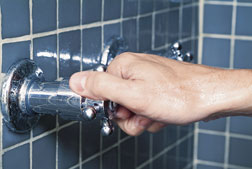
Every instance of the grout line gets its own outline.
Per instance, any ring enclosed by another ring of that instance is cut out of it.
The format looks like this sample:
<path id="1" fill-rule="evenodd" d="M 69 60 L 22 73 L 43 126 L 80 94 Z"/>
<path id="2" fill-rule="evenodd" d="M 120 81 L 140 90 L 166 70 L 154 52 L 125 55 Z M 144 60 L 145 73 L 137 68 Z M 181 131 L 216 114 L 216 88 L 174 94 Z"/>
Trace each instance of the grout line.
<path id="1" fill-rule="evenodd" d="M 80 59 L 81 57 L 80 62 L 80 70 L 81 72 L 83 67 L 82 62 L 83 64 L 82 60 L 83 62 L 82 49 L 83 51 L 82 44 L 83 39 L 82 36 L 82 20 L 83 22 L 82 14 L 82 10 L 83 0 L 80 0 L 80 28 L 81 26 L 80 30 L 81 28 L 80 33 Z M 82 164 L 81 166 L 82 158 L 82 123 L 80 120 L 79 125 L 79 169 L 82 169 Z"/>
<path id="2" fill-rule="evenodd" d="M 154 50 L 155 46 L 155 19 L 156 15 L 154 10 L 152 13 L 152 37 L 151 42 L 152 40 L 151 45 L 151 50 Z"/>
<path id="3" fill-rule="evenodd" d="M 182 37 L 183 31 L 183 1 L 180 2 L 179 13 L 179 35 L 178 39 L 179 37 L 179 43 L 180 41 L 181 40 L 183 36 Z"/>
<path id="4" fill-rule="evenodd" d="M 228 5 L 232 6 L 234 4 L 233 1 L 228 1 L 230 2 L 226 1 L 227 2 L 221 1 L 205 1 L 205 4 L 216 5 Z M 237 6 L 239 6 L 252 7 L 252 3 L 240 2 L 236 2 Z"/>
<path id="5" fill-rule="evenodd" d="M 202 56 L 203 48 L 202 50 L 203 46 L 203 26 L 204 10 L 204 0 L 200 0 L 199 7 L 199 33 L 198 48 L 198 64 L 202 64 Z"/>
<path id="6" fill-rule="evenodd" d="M 146 165 L 151 164 L 152 164 L 152 162 L 164 154 L 168 152 L 168 151 L 182 143 L 184 141 L 191 137 L 193 134 L 193 132 L 188 133 L 186 136 L 185 136 L 182 138 L 178 140 L 174 143 L 167 147 L 163 150 L 157 154 L 152 158 L 148 160 L 143 163 L 138 167 L 135 169 L 141 169 L 145 167 Z"/>
<path id="7" fill-rule="evenodd" d="M 149 160 L 146 161 L 154 160 L 153 159 L 153 135 L 154 134 L 150 133 L 150 137 L 149 148 Z M 153 167 L 151 162 L 150 165 L 150 169 L 154 168 Z M 138 167 L 139 168 L 144 164 L 146 163 L 141 163 L 143 164 Z"/>
<path id="8" fill-rule="evenodd" d="M 194 146 L 193 151 L 193 169 L 197 169 L 197 165 L 198 151 L 198 134 L 199 126 L 199 122 L 198 122 L 194 124 L 194 139 L 193 148 Z"/>
<path id="9" fill-rule="evenodd" d="M 250 41 L 252 40 L 252 36 L 248 36 L 234 35 L 219 34 L 215 34 L 203 33 L 202 36 L 210 38 L 219 38 L 226 39 L 230 39 L 234 38 L 236 40 L 250 40 Z"/>
<path id="10" fill-rule="evenodd" d="M 216 162 L 203 160 L 198 160 L 198 164 L 206 165 L 210 166 L 219 167 L 223 168 L 223 163 Z M 229 164 L 228 167 L 230 169 L 251 169 L 251 167 L 248 167 L 236 165 Z"/>

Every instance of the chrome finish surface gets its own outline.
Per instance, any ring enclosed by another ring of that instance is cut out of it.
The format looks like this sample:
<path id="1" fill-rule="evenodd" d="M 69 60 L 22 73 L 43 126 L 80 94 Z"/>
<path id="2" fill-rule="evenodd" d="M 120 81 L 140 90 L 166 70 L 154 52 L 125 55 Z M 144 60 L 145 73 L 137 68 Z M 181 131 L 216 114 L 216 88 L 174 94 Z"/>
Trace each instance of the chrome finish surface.
<path id="1" fill-rule="evenodd" d="M 50 82 L 44 81 L 43 72 L 32 60 L 23 60 L 10 68 L 4 79 L 2 84 L 1 103 L 1 107 L 4 120 L 8 127 L 13 131 L 21 133 L 26 132 L 36 125 L 41 115 L 49 114 L 54 115 L 58 114 L 61 117 L 68 120 L 84 121 L 93 120 L 97 117 L 97 118 L 101 119 L 102 123 L 101 131 L 103 135 L 112 135 L 114 128 L 111 120 L 115 115 L 118 105 L 112 101 L 92 100 L 75 94 L 69 87 L 69 80 L 65 79 L 57 81 L 52 81 Z M 101 55 L 101 59 L 100 64 L 93 68 L 92 71 L 106 71 L 106 67 L 113 59 L 117 55 L 126 50 L 126 46 L 121 38 L 113 38 L 105 47 L 104 51 Z M 184 54 L 181 50 L 182 48 L 179 43 L 176 43 L 171 46 L 170 50 L 159 53 L 151 52 L 153 53 L 161 55 L 181 61 L 191 61 L 193 56 L 189 53 Z"/>

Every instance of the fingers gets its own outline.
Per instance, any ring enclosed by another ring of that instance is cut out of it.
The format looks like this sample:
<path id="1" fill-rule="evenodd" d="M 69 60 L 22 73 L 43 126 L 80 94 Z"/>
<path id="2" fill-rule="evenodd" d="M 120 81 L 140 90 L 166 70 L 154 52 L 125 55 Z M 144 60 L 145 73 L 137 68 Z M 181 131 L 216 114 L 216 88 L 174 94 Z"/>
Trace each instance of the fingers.
<path id="1" fill-rule="evenodd" d="M 116 121 L 118 125 L 123 131 L 129 135 L 134 136 L 136 136 L 140 134 L 146 130 L 152 123 L 152 120 L 149 119 L 142 116 L 136 115 L 134 115 L 127 119 L 117 119 Z"/>
<path id="2" fill-rule="evenodd" d="M 82 96 L 96 100 L 110 100 L 126 107 L 132 111 L 139 112 L 143 111 L 146 101 L 145 96 L 143 99 L 143 94 L 144 92 L 141 86 L 141 82 L 128 80 L 123 79 L 110 74 L 106 72 L 97 72 L 87 71 L 85 72 L 79 72 L 72 75 L 69 82 L 70 88 L 76 93 Z"/>
<path id="3" fill-rule="evenodd" d="M 157 122 L 155 122 L 151 124 L 147 129 L 147 131 L 154 133 L 157 132 L 163 128 L 167 126 L 168 125 L 163 123 Z"/>

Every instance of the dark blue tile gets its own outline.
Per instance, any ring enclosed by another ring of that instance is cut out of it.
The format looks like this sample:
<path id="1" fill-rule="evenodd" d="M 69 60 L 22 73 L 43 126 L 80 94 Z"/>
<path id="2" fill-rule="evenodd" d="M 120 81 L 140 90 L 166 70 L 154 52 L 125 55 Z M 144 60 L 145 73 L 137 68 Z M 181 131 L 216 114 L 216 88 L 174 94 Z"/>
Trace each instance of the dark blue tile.
<path id="1" fill-rule="evenodd" d="M 76 123 L 59 131 L 58 136 L 58 164 L 59 168 L 69 168 L 79 162 L 79 123 Z M 83 145 L 84 147 L 86 146 L 84 145 Z"/>
<path id="2" fill-rule="evenodd" d="M 43 70 L 45 79 L 49 81 L 55 80 L 57 76 L 56 70 L 57 48 L 57 44 L 56 35 L 53 35 L 44 37 L 40 38 L 37 38 L 33 40 L 34 45 L 33 46 L 33 58 L 39 67 Z"/>
<path id="3" fill-rule="evenodd" d="M 30 163 L 29 144 L 25 144 L 25 145 L 20 146 L 7 152 L 3 154 L 2 161 L 3 159 L 3 164 L 2 164 L 4 169 L 25 169 L 30 168 Z"/>
<path id="4" fill-rule="evenodd" d="M 124 0 L 123 3 L 124 1 L 123 8 L 123 17 L 127 17 L 136 16 L 138 12 L 138 1 L 136 0 Z"/>
<path id="5" fill-rule="evenodd" d="M 250 167 L 251 169 L 252 165 L 251 155 L 252 153 L 252 144 L 251 140 L 246 140 L 238 138 L 231 138 L 230 141 L 229 159 L 229 161 L 230 164 L 238 165 L 248 167 Z"/>
<path id="6" fill-rule="evenodd" d="M 146 0 L 148 1 L 144 0 L 139 0 L 140 2 L 139 1 L 140 5 L 140 14 L 148 13 L 153 11 L 154 1 L 155 0 Z"/>
<path id="7" fill-rule="evenodd" d="M 187 134 L 188 136 L 188 133 L 192 132 L 193 128 L 193 124 L 188 124 L 190 125 L 179 126 L 179 138 L 182 138 L 186 136 Z"/>
<path id="8" fill-rule="evenodd" d="M 168 29 L 168 35 L 167 33 L 168 39 L 168 43 L 173 43 L 177 41 L 178 41 L 179 35 L 179 10 L 173 10 L 168 12 L 168 22 L 169 20 Z"/>
<path id="9" fill-rule="evenodd" d="M 193 8 L 191 7 L 185 7 L 187 8 L 183 8 L 182 27 L 182 38 L 187 38 L 191 36 L 192 34 L 192 27 L 193 21 L 192 23 L 193 15 Z"/>
<path id="10" fill-rule="evenodd" d="M 102 1 L 100 0 L 93 0 L 91 1 L 87 0 L 83 0 L 82 7 L 82 24 L 84 24 L 100 21 L 101 19 L 101 10 L 102 12 L 101 8 L 102 4 L 101 6 Z"/>
<path id="11" fill-rule="evenodd" d="M 87 162 L 82 165 L 82 169 L 99 169 L 100 167 L 100 158 L 98 157 L 95 158 Z"/>
<path id="12" fill-rule="evenodd" d="M 199 128 L 202 129 L 212 130 L 219 131 L 225 131 L 226 127 L 226 118 L 219 118 L 221 119 L 214 120 L 207 122 L 203 122 L 202 120 L 199 124 Z"/>
<path id="13" fill-rule="evenodd" d="M 121 144 L 120 155 L 120 159 L 121 169 L 125 169 L 134 168 L 136 156 L 135 158 L 135 139 L 136 138 L 132 137 L 131 138 L 125 141 Z"/>
<path id="14" fill-rule="evenodd" d="M 235 133 L 250 135 L 252 135 L 252 129 L 251 131 L 252 125 L 252 118 L 250 117 L 232 117 L 230 120 L 230 132 Z"/>
<path id="15" fill-rule="evenodd" d="M 38 123 L 33 129 L 33 136 L 36 136 L 46 131 L 48 131 L 54 129 L 56 126 L 56 116 L 48 115 L 44 115 L 43 117 L 42 115 Z"/>
<path id="16" fill-rule="evenodd" d="M 222 39 L 208 38 L 204 38 L 203 45 L 203 54 L 202 63 L 210 66 L 223 67 L 227 68 L 228 66 L 229 68 L 230 50 L 230 40 L 228 39 Z"/>
<path id="17" fill-rule="evenodd" d="M 111 150 L 107 152 L 102 155 L 102 163 L 103 169 L 118 169 L 118 150 L 116 146 L 115 148 L 114 148 Z"/>
<path id="18" fill-rule="evenodd" d="M 92 121 L 94 122 L 88 122 L 82 123 L 82 156 L 82 160 L 84 160 L 93 155 L 99 152 L 100 150 L 100 124 L 96 121 Z"/>
<path id="19" fill-rule="evenodd" d="M 167 36 L 168 19 L 168 15 L 169 16 L 167 12 L 165 13 L 161 13 L 156 15 L 155 22 L 155 47 L 159 47 L 165 45 Z"/>
<path id="20" fill-rule="evenodd" d="M 178 131 L 178 127 L 174 125 L 169 125 L 164 129 L 166 130 L 165 133 L 166 133 L 165 138 L 165 147 L 166 147 L 176 142 L 178 136 L 178 132 L 176 131 Z"/>
<path id="21" fill-rule="evenodd" d="M 236 25 L 236 34 L 239 35 L 252 36 L 252 22 L 250 18 L 249 20 L 249 16 L 252 16 L 252 8 L 250 7 L 242 6 L 238 6 L 237 8 Z"/>
<path id="22" fill-rule="evenodd" d="M 107 20 L 117 19 L 120 18 L 121 12 L 121 1 L 119 0 L 108 0 L 104 1 L 104 18 L 105 22 Z"/>
<path id="23" fill-rule="evenodd" d="M 219 1 L 229 1 L 229 2 L 234 0 L 216 0 Z M 217 1 L 215 0 L 205 0 L 208 1 Z"/>
<path id="24" fill-rule="evenodd" d="M 22 134 L 18 134 L 13 132 L 14 131 L 10 131 L 5 124 L 3 120 L 2 132 L 3 132 L 2 140 L 3 148 L 7 148 L 8 147 L 16 144 L 29 139 L 30 137 L 30 132 Z"/>
<path id="25" fill-rule="evenodd" d="M 51 134 L 33 142 L 32 157 L 32 162 L 33 160 L 32 166 L 33 164 L 32 168 L 40 169 L 51 168 L 55 168 L 56 164 L 56 135 L 57 134 L 53 133 Z"/>
<path id="26" fill-rule="evenodd" d="M 33 22 L 33 33 L 45 32 L 48 31 L 55 30 L 56 28 L 56 0 L 33 0 L 32 10 L 33 12 L 32 16 Z"/>
<path id="27" fill-rule="evenodd" d="M 3 44 L 2 49 L 2 72 L 5 73 L 7 72 L 10 67 L 10 66 L 19 61 L 23 59 L 27 59 L 30 58 L 30 41 L 25 41 L 21 42 L 11 43 Z"/>
<path id="28" fill-rule="evenodd" d="M 170 9 L 175 8 L 176 8 L 180 6 L 180 0 L 169 0 L 169 8 L 172 8 Z"/>
<path id="29" fill-rule="evenodd" d="M 79 25 L 80 23 L 80 0 L 70 0 L 72 1 L 66 0 L 59 0 L 59 28 L 73 26 Z"/>
<path id="30" fill-rule="evenodd" d="M 118 127 L 115 127 L 115 129 L 113 133 L 113 134 L 108 137 L 103 137 L 103 147 L 101 148 L 105 149 L 111 146 L 116 143 L 117 143 L 118 139 Z"/>
<path id="31" fill-rule="evenodd" d="M 148 51 L 151 50 L 152 38 L 152 17 L 150 16 L 146 16 L 148 17 L 141 17 L 139 20 L 139 51 L 142 52 Z"/>
<path id="32" fill-rule="evenodd" d="M 210 166 L 206 165 L 198 164 L 197 167 L 197 169 L 225 169 L 222 167 Z"/>
<path id="33" fill-rule="evenodd" d="M 179 159 L 178 157 L 179 162 L 178 165 L 179 163 L 179 168 L 183 169 L 184 168 L 192 161 L 193 161 L 193 136 L 191 136 L 191 137 L 183 141 L 179 146 Z"/>
<path id="34" fill-rule="evenodd" d="M 204 24 L 203 29 L 204 33 L 227 34 L 231 34 L 232 13 L 232 6 L 224 5 L 205 5 L 204 12 Z"/>
<path id="35" fill-rule="evenodd" d="M 237 2 L 247 2 L 248 4 L 248 2 L 252 3 L 252 1 L 250 0 L 237 0 Z"/>
<path id="36" fill-rule="evenodd" d="M 189 41 L 185 41 L 181 43 L 184 51 L 189 52 L 193 53 L 192 52 L 192 48 L 193 50 L 192 45 L 193 41 L 191 40 L 187 40 Z"/>
<path id="37" fill-rule="evenodd" d="M 137 139 L 137 164 L 138 166 L 141 165 L 141 164 L 149 159 L 150 138 L 150 134 L 147 132 L 145 132 L 143 133 L 135 139 Z"/>
<path id="38" fill-rule="evenodd" d="M 29 0 L 21 0 L 23 1 L 17 0 L 2 0 L 1 2 L 2 22 L 2 38 L 7 38 L 20 36 L 29 34 L 30 32 L 30 27 L 29 8 Z"/>
<path id="39" fill-rule="evenodd" d="M 235 42 L 235 46 L 234 63 L 234 68 L 252 68 L 252 58 L 250 54 L 251 52 L 252 41 L 240 40 L 236 40 Z"/>
<path id="40" fill-rule="evenodd" d="M 162 151 L 165 147 L 165 129 L 163 129 L 153 134 L 153 154 L 154 156 Z"/>
<path id="41" fill-rule="evenodd" d="M 62 77 L 66 78 L 71 76 L 74 73 L 80 71 L 80 63 L 81 59 L 80 52 L 80 31 L 78 30 L 76 31 L 72 31 L 59 34 L 59 76 Z"/>
<path id="42" fill-rule="evenodd" d="M 201 160 L 213 161 L 214 162 L 219 162 L 223 163 L 224 161 L 225 143 L 225 137 L 223 136 L 212 135 L 200 133 L 198 137 L 198 156 L 197 158 Z"/>
<path id="43" fill-rule="evenodd" d="M 199 7 L 197 6 L 193 8 L 194 12 L 193 11 L 194 17 L 193 15 L 194 25 L 194 31 L 193 29 L 194 33 L 194 36 L 198 36 L 199 32 L 199 25 L 198 27 L 199 23 Z"/>
<path id="44" fill-rule="evenodd" d="M 165 155 L 163 155 L 153 161 L 152 167 L 155 169 L 165 169 Z"/>
<path id="45" fill-rule="evenodd" d="M 101 27 L 97 27 L 93 28 L 85 29 L 84 28 L 82 36 L 83 40 L 82 47 L 82 54 L 83 60 L 82 58 L 83 64 L 83 70 L 85 70 L 89 69 L 96 64 L 98 64 L 100 60 L 101 44 Z"/>
<path id="46" fill-rule="evenodd" d="M 132 52 L 135 52 L 137 49 L 136 43 L 137 41 L 136 20 L 137 19 L 131 19 L 129 20 L 123 21 L 123 36 L 125 40 L 128 44 L 128 50 Z"/>
<path id="47" fill-rule="evenodd" d="M 177 152 L 177 147 L 175 147 L 173 148 L 166 153 L 167 159 L 166 158 L 167 163 L 165 164 L 167 164 L 166 168 L 169 169 L 178 169 L 179 163 L 179 159 L 178 161 L 176 150 Z"/>
<path id="48" fill-rule="evenodd" d="M 104 26 L 104 41 L 105 45 L 112 37 L 119 37 L 120 35 L 120 23 L 116 23 L 114 24 L 109 24 Z"/>
<path id="49" fill-rule="evenodd" d="M 147 164 L 146 166 L 141 169 L 150 169 L 150 167 L 151 169 L 150 164 Z"/>
<path id="50" fill-rule="evenodd" d="M 154 0 L 154 8 L 156 11 L 159 10 L 164 9 L 169 7 L 169 0 Z"/>

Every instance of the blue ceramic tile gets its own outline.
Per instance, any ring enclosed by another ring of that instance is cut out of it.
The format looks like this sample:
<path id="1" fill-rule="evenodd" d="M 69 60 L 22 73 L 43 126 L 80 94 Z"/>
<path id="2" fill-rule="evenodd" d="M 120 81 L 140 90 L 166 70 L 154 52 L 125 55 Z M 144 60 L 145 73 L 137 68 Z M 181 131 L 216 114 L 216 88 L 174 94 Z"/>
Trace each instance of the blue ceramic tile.
<path id="1" fill-rule="evenodd" d="M 197 6 L 193 8 L 194 12 L 194 19 L 193 17 L 194 23 L 194 29 L 193 32 L 194 30 L 194 35 L 197 36 L 198 36 L 199 32 L 199 25 L 198 27 L 199 23 L 199 7 Z"/>
<path id="2" fill-rule="evenodd" d="M 205 5 L 204 12 L 204 22 L 203 29 L 204 33 L 227 34 L 231 34 L 232 13 L 232 6 L 224 5 Z"/>
<path id="3" fill-rule="evenodd" d="M 155 47 L 159 47 L 165 45 L 167 36 L 168 17 L 169 16 L 167 12 L 165 13 L 161 13 L 156 15 L 155 22 Z"/>
<path id="4" fill-rule="evenodd" d="M 9 130 L 5 124 L 3 120 L 2 132 L 3 132 L 2 140 L 3 148 L 7 148 L 8 147 L 16 144 L 29 139 L 30 137 L 30 133 L 28 132 L 29 133 L 19 134 L 15 133 Z"/>
<path id="5" fill-rule="evenodd" d="M 116 126 L 114 131 L 113 134 L 108 137 L 103 137 L 103 144 L 102 148 L 105 149 L 116 143 L 117 143 L 118 139 L 118 127 Z"/>
<path id="6" fill-rule="evenodd" d="M 214 120 L 207 122 L 203 122 L 202 120 L 199 124 L 199 128 L 201 129 L 204 129 L 218 131 L 225 131 L 226 127 L 226 118 L 219 118 L 221 119 Z"/>
<path id="7" fill-rule="evenodd" d="M 136 16 L 138 12 L 138 0 L 124 0 L 123 3 L 124 1 L 123 8 L 123 17 L 127 17 Z"/>
<path id="8" fill-rule="evenodd" d="M 153 161 L 152 167 L 155 169 L 165 169 L 165 155 L 163 155 Z"/>
<path id="9" fill-rule="evenodd" d="M 179 160 L 178 166 L 180 166 L 177 168 L 185 168 L 187 164 L 189 164 L 192 160 L 193 162 L 193 136 L 191 136 L 191 137 L 183 141 L 179 146 L 179 156 L 178 160 Z"/>
<path id="10" fill-rule="evenodd" d="M 252 155 L 252 144 L 251 140 L 246 140 L 238 138 L 231 138 L 230 141 L 229 158 L 229 163 L 231 164 L 243 166 L 251 168 L 252 166 L 251 153 Z"/>
<path id="11" fill-rule="evenodd" d="M 163 129 L 153 134 L 153 154 L 154 156 L 162 151 L 165 147 L 165 130 Z"/>
<path id="12" fill-rule="evenodd" d="M 189 40 L 190 41 L 186 41 L 181 43 L 184 51 L 189 52 L 193 53 L 192 52 L 192 45 L 193 41 Z"/>
<path id="13" fill-rule="evenodd" d="M 198 159 L 203 160 L 211 161 L 215 162 L 219 162 L 223 163 L 224 161 L 225 142 L 225 137 L 223 136 L 212 135 L 200 133 L 198 137 Z"/>
<path id="14" fill-rule="evenodd" d="M 229 1 L 229 2 L 234 0 L 205 0 L 208 1 Z"/>
<path id="15" fill-rule="evenodd" d="M 39 67 L 43 70 L 45 79 L 49 81 L 55 80 L 57 75 L 56 72 L 57 68 L 56 70 L 57 49 L 57 44 L 56 35 L 53 35 L 44 37 L 40 38 L 37 38 L 33 40 L 33 58 Z"/>
<path id="16" fill-rule="evenodd" d="M 145 17 L 141 17 L 139 20 L 139 51 L 142 52 L 149 51 L 151 49 L 152 39 L 152 18 L 151 16 L 147 16 Z"/>
<path id="17" fill-rule="evenodd" d="M 238 6 L 237 8 L 236 25 L 236 35 L 252 36 L 252 23 L 251 19 L 247 18 L 252 15 L 252 8 L 250 7 L 242 6 Z"/>
<path id="18" fill-rule="evenodd" d="M 80 31 L 78 30 L 76 31 L 72 31 L 59 34 L 59 76 L 64 78 L 69 77 L 74 73 L 80 71 L 80 63 L 81 59 L 80 52 Z"/>
<path id="19" fill-rule="evenodd" d="M 168 8 L 169 4 L 169 0 L 154 0 L 154 9 L 157 10 Z"/>
<path id="20" fill-rule="evenodd" d="M 29 34 L 30 32 L 30 21 L 29 14 L 30 16 L 29 9 L 29 0 L 21 0 L 23 1 L 17 0 L 2 0 L 1 2 L 2 22 L 2 39 L 7 38 L 20 36 Z"/>
<path id="21" fill-rule="evenodd" d="M 137 39 L 136 24 L 136 19 L 131 19 L 129 20 L 123 21 L 123 36 L 125 40 L 128 44 L 128 50 L 132 52 L 135 52 L 137 50 L 136 43 Z"/>
<path id="22" fill-rule="evenodd" d="M 193 21 L 192 23 L 193 15 L 193 8 L 191 7 L 185 7 L 187 8 L 183 8 L 182 27 L 182 38 L 187 38 L 191 36 L 192 34 L 192 27 Z"/>
<path id="23" fill-rule="evenodd" d="M 178 41 L 179 33 L 179 10 L 173 10 L 168 12 L 168 22 L 169 20 L 168 29 L 168 35 L 167 33 L 168 39 L 168 43 L 173 43 L 177 41 Z"/>
<path id="24" fill-rule="evenodd" d="M 252 3 L 252 1 L 250 0 L 237 0 L 237 2 L 247 2 L 248 4 L 248 2 Z"/>
<path id="25" fill-rule="evenodd" d="M 210 66 L 223 67 L 229 67 L 230 51 L 230 40 L 228 39 L 222 39 L 208 38 L 204 38 L 203 45 L 203 54 L 202 63 Z"/>
<path id="26" fill-rule="evenodd" d="M 153 3 L 154 5 L 154 0 L 146 0 L 148 1 L 144 0 L 139 0 L 140 2 L 139 1 L 140 5 L 140 14 L 148 13 L 153 11 L 153 5 L 154 7 Z"/>
<path id="27" fill-rule="evenodd" d="M 88 122 L 82 123 L 82 156 L 82 160 L 84 160 L 91 156 L 100 151 L 100 126 L 99 122 L 95 121 L 91 121 L 93 122 Z"/>
<path id="28" fill-rule="evenodd" d="M 120 152 L 120 159 L 121 169 L 125 169 L 134 168 L 136 156 L 135 158 L 135 139 L 136 138 L 132 137 L 131 138 L 127 140 L 122 143 L 120 149 L 121 147 Z"/>
<path id="29" fill-rule="evenodd" d="M 117 19 L 120 18 L 121 12 L 121 1 L 117 0 L 108 0 L 104 1 L 104 18 L 105 22 L 107 20 Z"/>
<path id="30" fill-rule="evenodd" d="M 151 169 L 150 164 L 147 164 L 146 166 L 141 169 Z"/>
<path id="31" fill-rule="evenodd" d="M 169 0 L 169 8 L 172 8 L 170 9 L 175 8 L 176 8 L 180 6 L 180 0 Z"/>
<path id="32" fill-rule="evenodd" d="M 56 116 L 48 115 L 44 115 L 43 117 L 42 115 L 38 123 L 33 129 L 33 136 L 36 136 L 46 131 L 48 131 L 54 129 L 56 126 Z"/>
<path id="33" fill-rule="evenodd" d="M 33 0 L 32 11 L 33 11 L 32 15 L 33 23 L 33 33 L 45 32 L 48 31 L 55 30 L 56 28 L 56 0 Z"/>
<path id="34" fill-rule="evenodd" d="M 252 68 L 252 62 L 251 51 L 252 41 L 240 40 L 236 40 L 235 42 L 235 46 L 234 63 L 234 68 Z"/>
<path id="35" fill-rule="evenodd" d="M 143 133 L 135 139 L 137 139 L 137 165 L 141 165 L 141 164 L 149 159 L 149 150 L 150 138 L 150 134 L 147 132 L 145 132 Z"/>
<path id="36" fill-rule="evenodd" d="M 119 37 L 120 35 L 120 23 L 116 23 L 114 24 L 109 24 L 104 26 L 104 41 L 105 45 L 112 37 Z"/>
<path id="37" fill-rule="evenodd" d="M 169 169 L 177 169 L 179 164 L 179 160 L 178 160 L 176 152 L 177 150 L 176 148 L 178 147 L 175 147 L 173 148 L 166 153 L 167 159 L 166 158 L 167 164 L 166 168 Z"/>
<path id="38" fill-rule="evenodd" d="M 79 123 L 76 123 L 59 131 L 58 136 L 58 164 L 59 168 L 69 168 L 79 162 Z M 83 145 L 84 147 L 86 146 L 84 145 Z"/>
<path id="39" fill-rule="evenodd" d="M 82 165 L 82 169 L 99 169 L 100 167 L 100 161 L 99 157 L 97 157 L 87 162 Z"/>
<path id="40" fill-rule="evenodd" d="M 29 59 L 30 57 L 30 41 L 22 41 L 24 42 L 19 42 L 3 44 L 2 49 L 2 72 L 5 73 L 7 72 L 10 67 L 10 66 L 19 61 L 23 59 Z"/>
<path id="41" fill-rule="evenodd" d="M 175 140 L 176 142 L 178 136 L 177 133 L 178 135 L 177 128 L 178 130 L 177 126 L 173 125 L 169 125 L 164 129 L 166 130 L 165 133 L 166 133 L 165 138 L 166 136 L 165 145 L 166 147 L 171 145 L 171 144 L 175 143 Z"/>
<path id="42" fill-rule="evenodd" d="M 191 133 L 193 129 L 193 125 L 191 124 L 189 125 L 179 126 L 179 138 L 182 138 L 186 136 L 186 134 L 187 136 L 190 131 Z"/>
<path id="43" fill-rule="evenodd" d="M 20 146 L 7 152 L 3 154 L 2 160 L 3 164 L 2 164 L 4 169 L 17 169 L 17 168 L 21 169 L 25 169 L 30 168 L 30 162 L 29 155 L 30 157 L 29 150 L 29 144 L 25 144 L 25 145 Z"/>
<path id="44" fill-rule="evenodd" d="M 107 152 L 102 155 L 102 163 L 103 169 L 118 169 L 118 150 L 116 146 L 115 148 L 114 148 Z"/>
<path id="45" fill-rule="evenodd" d="M 80 23 L 80 0 L 70 0 L 72 1 L 66 0 L 59 0 L 59 28 L 73 26 L 79 25 Z"/>
<path id="46" fill-rule="evenodd" d="M 197 64 L 198 62 L 198 39 L 194 40 L 193 41 L 194 45 L 193 54 L 193 63 Z"/>
<path id="47" fill-rule="evenodd" d="M 82 41 L 83 39 L 82 48 L 83 66 L 83 70 L 91 69 L 89 68 L 93 66 L 94 66 L 94 62 L 98 64 L 100 60 L 101 46 L 101 27 L 93 27 L 95 28 L 84 29 L 82 35 Z"/>
<path id="48" fill-rule="evenodd" d="M 252 125 L 252 118 L 250 117 L 232 117 L 230 120 L 230 132 L 235 133 L 250 135 L 252 135 L 252 129 L 251 131 Z"/>
<path id="49" fill-rule="evenodd" d="M 218 167 L 205 165 L 199 164 L 197 165 L 197 169 L 225 169 L 222 167 Z"/>
<path id="50" fill-rule="evenodd" d="M 82 24 L 84 24 L 100 21 L 101 19 L 101 10 L 102 12 L 101 8 L 102 4 L 101 6 L 102 1 L 100 0 L 93 0 L 91 1 L 87 0 L 83 0 L 82 7 Z"/>
<path id="51" fill-rule="evenodd" d="M 56 164 L 56 135 L 57 134 L 53 133 L 49 135 L 41 138 L 40 139 L 33 142 L 32 145 L 32 166 L 33 164 L 32 168 L 40 169 L 51 168 L 55 168 Z"/>

